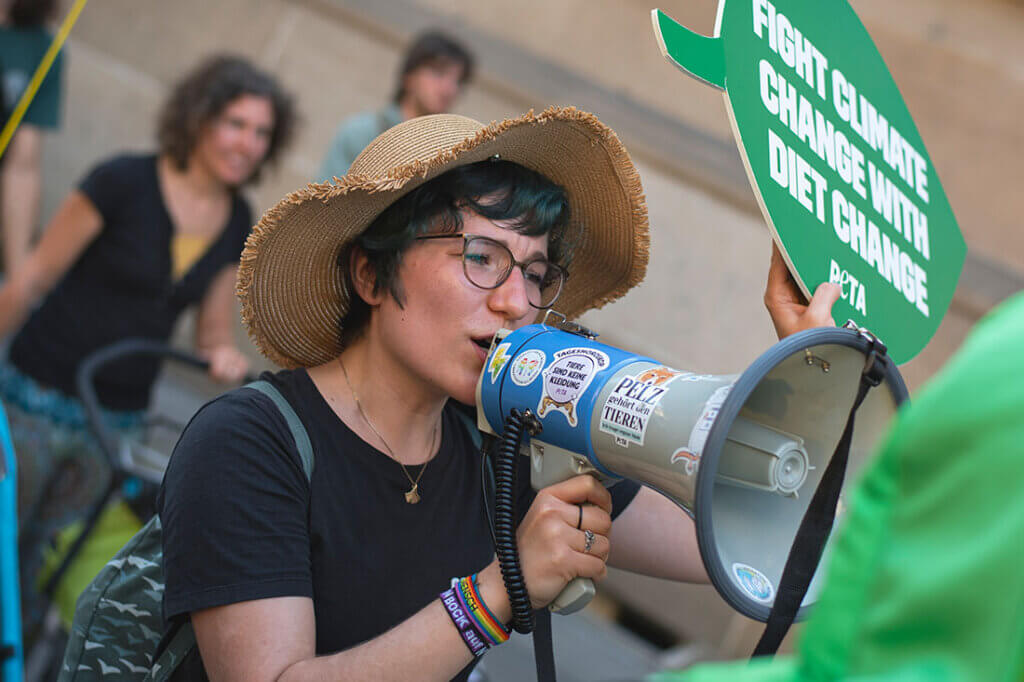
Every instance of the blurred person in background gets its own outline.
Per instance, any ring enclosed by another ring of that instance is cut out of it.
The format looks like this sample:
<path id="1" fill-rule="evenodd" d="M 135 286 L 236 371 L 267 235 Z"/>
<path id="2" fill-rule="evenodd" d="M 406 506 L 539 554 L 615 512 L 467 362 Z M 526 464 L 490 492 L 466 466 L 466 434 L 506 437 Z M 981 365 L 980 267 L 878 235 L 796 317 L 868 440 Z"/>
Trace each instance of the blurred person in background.
<path id="1" fill-rule="evenodd" d="M 318 175 L 321 182 L 345 175 L 356 156 L 379 134 L 403 121 L 419 116 L 449 112 L 464 85 L 472 78 L 474 58 L 466 48 L 453 39 L 438 31 L 428 31 L 416 37 L 404 56 L 392 104 L 378 110 L 360 113 L 345 120 L 339 127 L 323 161 Z"/>
<path id="2" fill-rule="evenodd" d="M 19 514 L 22 535 L 40 539 L 84 512 L 102 490 L 110 471 L 87 427 L 83 407 L 76 397 L 75 376 L 80 362 L 92 352 L 128 337 L 167 341 L 181 312 L 197 305 L 195 351 L 210 363 L 209 372 L 216 380 L 239 381 L 249 366 L 234 340 L 236 309 L 234 294 L 238 260 L 253 221 L 241 188 L 257 179 L 263 166 L 277 157 L 289 139 L 295 119 L 292 100 L 271 76 L 236 56 L 212 56 L 174 86 L 157 120 L 157 152 L 118 155 L 97 164 L 62 202 L 35 249 L 0 289 L 0 338 L 14 333 L 7 360 L 0 364 L 0 395 L 6 408 L 19 461 Z M 136 432 L 160 366 L 156 359 L 144 358 L 112 364 L 97 374 L 95 386 L 109 426 Z M 38 551 L 22 556 L 24 572 L 38 559 Z"/>
<path id="3" fill-rule="evenodd" d="M 3 269 L 8 276 L 28 255 L 39 214 L 42 184 L 41 161 L 43 131 L 57 129 L 60 121 L 62 94 L 62 52 L 58 55 L 40 86 L 0 161 L 0 233 L 2 237 Z M 52 41 L 52 35 L 43 26 L 55 13 L 58 0 L 0 0 L 0 102 L 2 110 L 0 127 L 9 119 Z"/>

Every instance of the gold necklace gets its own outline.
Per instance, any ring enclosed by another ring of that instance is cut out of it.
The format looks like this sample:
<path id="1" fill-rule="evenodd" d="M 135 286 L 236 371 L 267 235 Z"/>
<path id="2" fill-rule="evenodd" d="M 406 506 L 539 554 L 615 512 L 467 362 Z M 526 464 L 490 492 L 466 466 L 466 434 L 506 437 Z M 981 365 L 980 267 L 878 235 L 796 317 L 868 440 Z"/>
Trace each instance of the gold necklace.
<path id="1" fill-rule="evenodd" d="M 382 443 L 388 452 L 389 456 L 401 466 L 402 470 L 412 487 L 404 494 L 407 504 L 417 504 L 421 498 L 418 492 L 418 484 L 430 460 L 425 461 L 416 479 L 412 478 L 404 464 L 398 460 L 393 451 L 370 420 L 362 407 L 356 392 L 340 356 L 338 356 L 338 361 L 359 413 L 362 418 Z M 437 433 L 437 424 L 435 423 L 430 442 L 431 453 L 433 451 Z"/>

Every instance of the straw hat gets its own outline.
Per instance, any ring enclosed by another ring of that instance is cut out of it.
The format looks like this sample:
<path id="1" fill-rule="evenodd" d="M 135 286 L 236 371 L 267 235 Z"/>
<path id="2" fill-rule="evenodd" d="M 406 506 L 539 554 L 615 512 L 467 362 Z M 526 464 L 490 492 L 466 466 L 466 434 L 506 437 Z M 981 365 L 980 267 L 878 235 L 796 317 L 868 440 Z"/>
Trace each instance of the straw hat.
<path id="1" fill-rule="evenodd" d="M 264 215 L 248 238 L 239 269 L 238 294 L 242 303 L 242 319 L 255 343 L 270 360 L 284 367 L 313 366 L 329 361 L 342 351 L 338 324 L 350 305 L 337 262 L 338 254 L 386 208 L 403 195 L 448 170 L 497 156 L 541 173 L 567 191 L 572 220 L 583 234 L 574 251 L 570 275 L 555 308 L 571 318 L 618 298 L 643 279 L 647 266 L 649 241 L 647 210 L 638 174 L 619 138 L 593 115 L 573 108 L 551 108 L 538 115 L 533 113 L 487 126 L 463 116 L 445 114 L 413 118 L 380 134 L 355 160 L 346 176 L 324 183 L 312 184 L 287 196 Z"/>

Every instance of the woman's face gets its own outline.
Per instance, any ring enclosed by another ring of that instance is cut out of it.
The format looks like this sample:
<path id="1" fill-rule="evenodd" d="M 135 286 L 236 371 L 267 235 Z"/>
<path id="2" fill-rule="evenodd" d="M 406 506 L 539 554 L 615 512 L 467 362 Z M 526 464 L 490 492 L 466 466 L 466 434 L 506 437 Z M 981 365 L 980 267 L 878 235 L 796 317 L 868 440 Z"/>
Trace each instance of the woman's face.
<path id="1" fill-rule="evenodd" d="M 218 180 L 228 186 L 235 187 L 244 183 L 255 173 L 266 156 L 269 146 L 274 124 L 273 104 L 269 98 L 255 95 L 242 95 L 232 101 L 204 127 L 199 137 L 191 160 L 200 163 Z"/>
<path id="2" fill-rule="evenodd" d="M 463 239 L 453 238 L 414 242 L 404 255 L 398 274 L 405 307 L 401 308 L 388 293 L 376 310 L 381 338 L 390 355 L 427 389 L 469 404 L 475 403 L 475 388 L 493 335 L 502 327 L 514 329 L 532 322 L 539 311 L 529 304 L 522 271 L 517 266 L 503 285 L 491 290 L 482 289 L 469 282 L 464 273 L 461 258 Z M 548 236 L 525 236 L 469 211 L 463 211 L 463 232 L 490 237 L 505 244 L 520 263 L 547 254 Z"/>

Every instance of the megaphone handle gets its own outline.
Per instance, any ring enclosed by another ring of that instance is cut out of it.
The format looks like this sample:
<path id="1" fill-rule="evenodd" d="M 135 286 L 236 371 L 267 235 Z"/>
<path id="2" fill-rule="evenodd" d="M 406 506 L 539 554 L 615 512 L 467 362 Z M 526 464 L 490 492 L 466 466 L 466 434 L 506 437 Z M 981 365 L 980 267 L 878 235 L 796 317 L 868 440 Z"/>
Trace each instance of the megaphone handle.
<path id="1" fill-rule="evenodd" d="M 569 582 L 559 595 L 549 604 L 548 609 L 553 612 L 562 615 L 572 614 L 582 609 L 589 603 L 596 593 L 596 589 L 593 580 L 586 578 L 576 578 Z"/>

